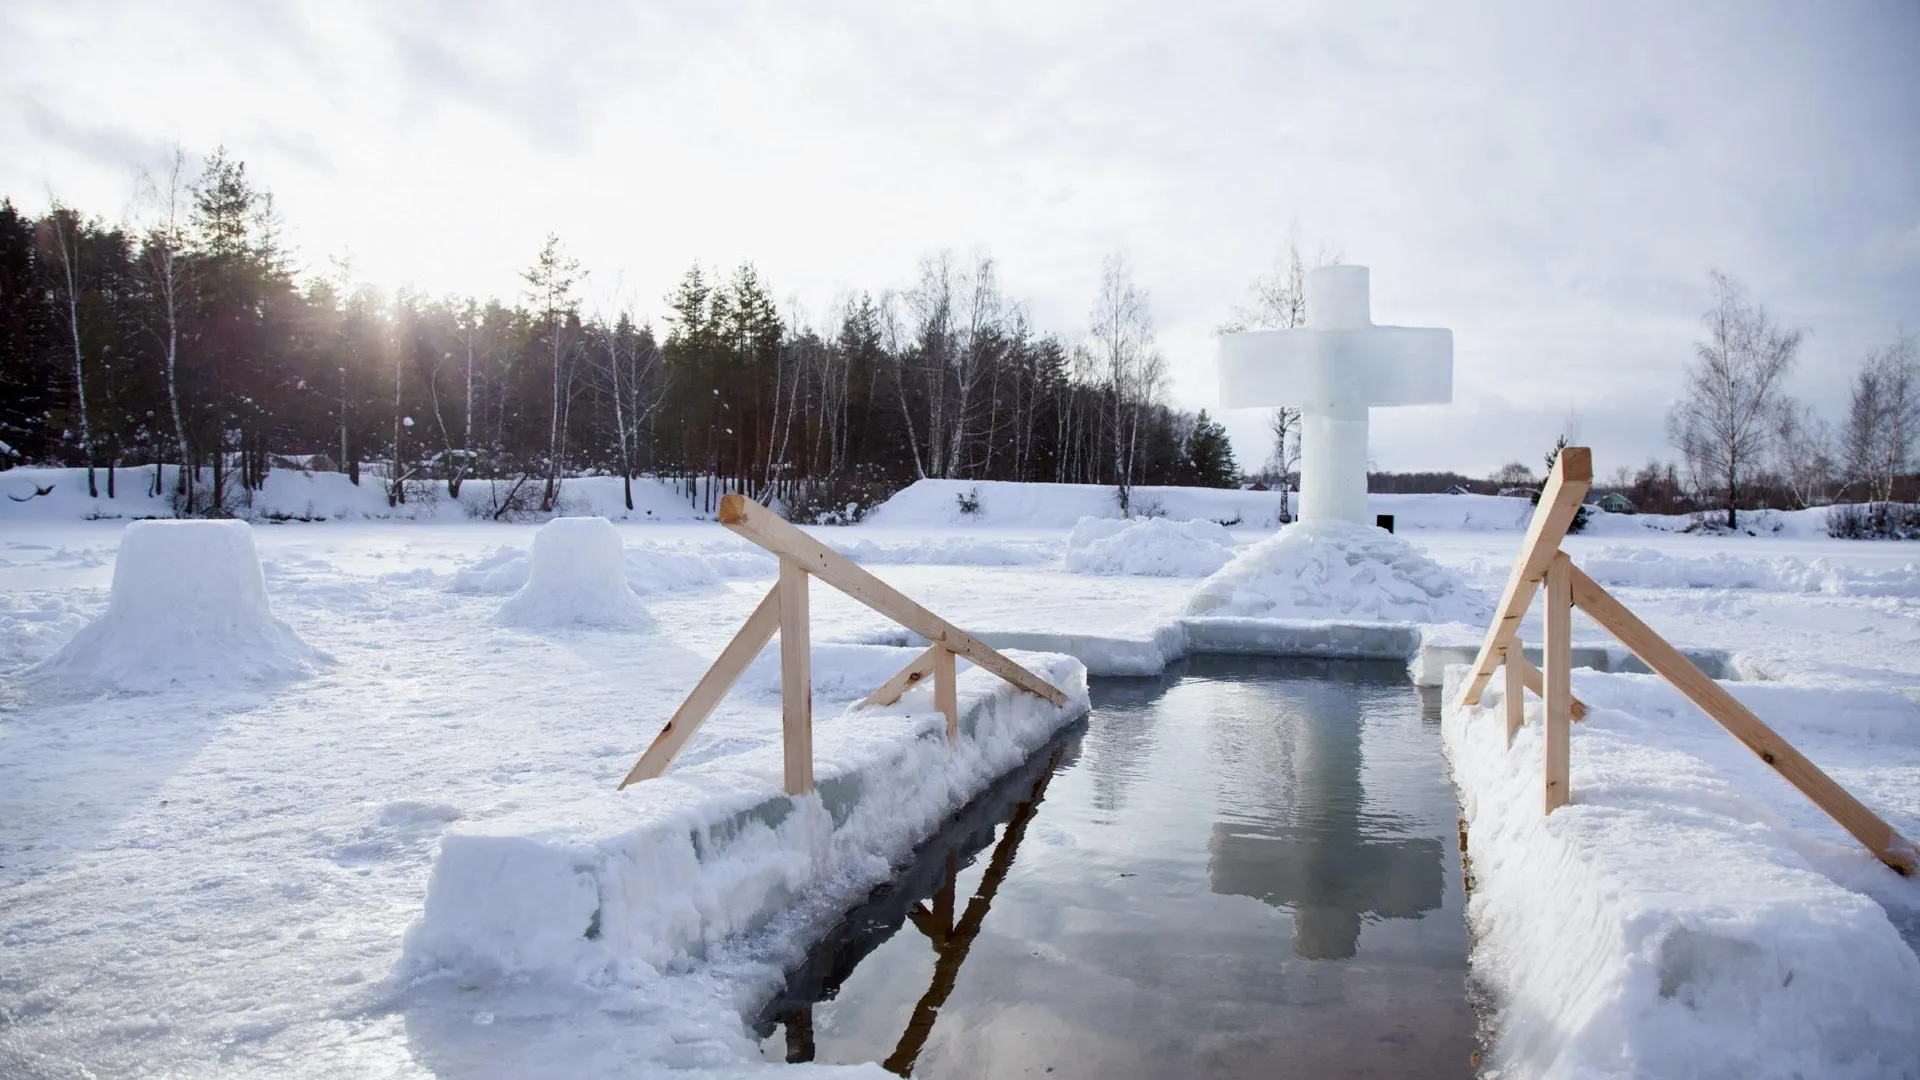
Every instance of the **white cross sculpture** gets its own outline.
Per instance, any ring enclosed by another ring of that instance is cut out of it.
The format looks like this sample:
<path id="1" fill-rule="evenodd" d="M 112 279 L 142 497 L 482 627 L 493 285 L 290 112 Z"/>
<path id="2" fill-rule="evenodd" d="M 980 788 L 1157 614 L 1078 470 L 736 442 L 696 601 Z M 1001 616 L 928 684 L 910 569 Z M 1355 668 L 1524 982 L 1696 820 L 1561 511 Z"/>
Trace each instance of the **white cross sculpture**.
<path id="1" fill-rule="evenodd" d="M 1375 326 L 1370 322 L 1369 271 L 1364 266 L 1335 265 L 1311 269 L 1305 281 L 1306 326 L 1300 329 L 1247 331 L 1220 335 L 1219 398 L 1228 407 L 1289 405 L 1301 408 L 1300 519 L 1339 519 L 1369 526 L 1367 487 L 1369 408 L 1451 402 L 1452 332 L 1446 329 Z"/>

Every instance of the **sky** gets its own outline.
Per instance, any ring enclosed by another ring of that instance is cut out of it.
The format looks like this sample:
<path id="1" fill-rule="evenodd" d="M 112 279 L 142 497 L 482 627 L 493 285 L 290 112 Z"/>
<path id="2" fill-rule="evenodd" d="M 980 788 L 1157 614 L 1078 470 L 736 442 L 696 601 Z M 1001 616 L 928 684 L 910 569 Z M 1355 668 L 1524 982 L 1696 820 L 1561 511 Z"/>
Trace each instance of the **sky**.
<path id="1" fill-rule="evenodd" d="M 1808 332 L 1791 389 L 1838 423 L 1848 376 L 1866 352 L 1920 323 L 1920 1 L 1479 4 L 1107 2 L 609 3 L 4 0 L 0 13 L 0 192 L 34 213 L 52 196 L 108 218 L 138 218 L 137 171 L 224 144 L 275 197 L 301 265 L 320 274 L 345 257 L 355 277 L 389 289 L 511 297 L 548 231 L 584 263 L 588 308 L 625 304 L 657 321 L 668 290 L 688 266 L 754 263 L 781 299 L 817 320 L 847 290 L 905 287 L 931 252 L 987 253 L 1040 328 L 1083 334 L 1105 255 L 1124 252 L 1150 301 L 1176 404 L 1222 410 L 1214 384 L 1215 329 L 1291 243 L 1372 268 L 1374 321 L 1455 331 L 1453 402 L 1374 412 L 1374 466 L 1488 473 L 1507 460 L 1535 461 L 1561 430 L 1593 447 L 1599 473 L 1674 456 L 1663 426 L 1710 301 L 1709 270 L 1731 273 L 1782 323 Z M 1261 410 L 1223 411 L 1244 465 L 1268 451 Z"/>

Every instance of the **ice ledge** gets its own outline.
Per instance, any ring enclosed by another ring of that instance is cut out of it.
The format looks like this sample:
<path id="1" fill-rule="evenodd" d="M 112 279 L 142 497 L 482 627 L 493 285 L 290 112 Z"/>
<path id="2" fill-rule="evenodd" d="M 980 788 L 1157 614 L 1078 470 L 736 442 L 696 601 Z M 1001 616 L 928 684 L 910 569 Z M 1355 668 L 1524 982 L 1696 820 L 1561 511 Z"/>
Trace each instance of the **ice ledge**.
<path id="1" fill-rule="evenodd" d="M 1028 654 L 1017 659 L 1069 695 L 1061 708 L 974 669 L 960 675 L 960 739 L 950 745 L 926 689 L 911 693 L 894 709 L 846 714 L 815 725 L 816 794 L 798 798 L 781 794 L 781 748 L 776 744 L 673 772 L 619 794 L 599 792 L 569 808 L 508 815 L 445 835 L 429 882 L 423 918 L 409 930 L 399 972 L 410 979 L 442 972 L 630 983 L 657 973 L 686 970 L 710 948 L 764 924 L 805 895 L 853 898 L 888 876 L 891 867 L 962 805 L 1089 709 L 1086 666 L 1068 656 Z"/>

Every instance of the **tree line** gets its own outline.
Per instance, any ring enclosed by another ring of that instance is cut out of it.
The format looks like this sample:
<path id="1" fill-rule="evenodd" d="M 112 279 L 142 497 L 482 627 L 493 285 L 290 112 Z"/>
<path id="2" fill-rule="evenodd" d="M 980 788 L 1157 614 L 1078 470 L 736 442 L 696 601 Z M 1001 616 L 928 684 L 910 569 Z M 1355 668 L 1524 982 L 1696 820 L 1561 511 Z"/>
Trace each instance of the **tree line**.
<path id="1" fill-rule="evenodd" d="M 772 288 L 749 263 L 726 273 L 695 264 L 664 299 L 659 325 L 621 301 L 586 310 L 586 274 L 551 235 L 522 274 L 525 290 L 513 299 L 382 294 L 337 265 L 328 273 L 298 272 L 270 194 L 237 158 L 216 150 L 195 173 L 179 152 L 164 176 L 142 178 L 139 221 L 109 222 L 53 199 L 37 218 L 0 199 L 0 463 L 84 466 L 91 495 L 114 495 L 122 469 L 181 462 L 174 494 L 182 513 L 225 515 L 243 506 L 276 467 L 340 469 L 355 483 L 378 483 L 392 504 L 460 489 L 471 477 L 506 478 L 529 508 L 554 509 L 566 477 L 597 473 L 632 478 L 661 476 L 708 509 L 722 492 L 741 491 L 807 520 L 856 512 L 920 477 L 1093 483 L 1112 487 L 1124 512 L 1135 484 L 1235 485 L 1241 473 L 1219 423 L 1169 407 L 1149 299 L 1123 256 L 1108 257 L 1084 327 L 1065 332 L 1034 327 L 1023 303 L 1003 290 L 992 256 L 928 255 L 909 285 L 839 296 L 820 321 L 775 302 Z"/>

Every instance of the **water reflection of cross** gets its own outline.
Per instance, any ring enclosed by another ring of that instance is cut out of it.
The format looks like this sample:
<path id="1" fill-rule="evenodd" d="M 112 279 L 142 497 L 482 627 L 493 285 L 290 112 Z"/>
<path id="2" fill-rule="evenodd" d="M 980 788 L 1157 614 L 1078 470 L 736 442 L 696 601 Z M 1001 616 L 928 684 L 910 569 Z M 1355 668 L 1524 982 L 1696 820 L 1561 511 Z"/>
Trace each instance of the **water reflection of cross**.
<path id="1" fill-rule="evenodd" d="M 1238 820 L 1214 823 L 1209 848 L 1209 885 L 1214 893 L 1251 897 L 1292 911 L 1294 951 L 1307 959 L 1346 959 L 1355 955 L 1364 917 L 1410 919 L 1443 905 L 1443 846 L 1439 839 L 1382 837 L 1362 819 L 1361 712 L 1355 688 L 1322 682 L 1320 691 L 1288 698 L 1286 711 L 1273 719 L 1283 736 L 1290 732 L 1297 741 L 1295 761 L 1305 760 L 1284 800 L 1275 805 L 1248 807 Z M 1285 778 L 1261 776 L 1258 780 L 1268 785 Z"/>

